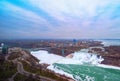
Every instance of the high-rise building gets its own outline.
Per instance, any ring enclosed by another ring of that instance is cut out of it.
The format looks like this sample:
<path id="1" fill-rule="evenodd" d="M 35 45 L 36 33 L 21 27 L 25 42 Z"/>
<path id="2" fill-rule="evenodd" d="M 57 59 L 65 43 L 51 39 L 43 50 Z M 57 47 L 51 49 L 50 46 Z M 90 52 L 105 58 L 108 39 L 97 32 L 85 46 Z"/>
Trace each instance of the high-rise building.
<path id="1" fill-rule="evenodd" d="M 8 52 L 8 48 L 5 44 L 4 46 L 4 43 L 1 43 L 2 53 L 3 54 L 7 54 Z"/>
<path id="2" fill-rule="evenodd" d="M 64 55 L 64 49 L 61 50 L 63 57 Z"/>
<path id="3" fill-rule="evenodd" d="M 76 45 L 77 44 L 77 40 L 75 39 L 73 39 L 73 44 Z"/>

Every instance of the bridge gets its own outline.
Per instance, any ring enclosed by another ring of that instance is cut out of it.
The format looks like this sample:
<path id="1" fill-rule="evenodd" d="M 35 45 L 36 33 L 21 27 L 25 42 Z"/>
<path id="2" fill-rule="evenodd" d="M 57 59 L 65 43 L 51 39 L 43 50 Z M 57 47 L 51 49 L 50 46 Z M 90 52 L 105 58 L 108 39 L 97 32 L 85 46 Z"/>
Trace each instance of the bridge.
<path id="1" fill-rule="evenodd" d="M 51 48 L 50 47 L 47 47 L 43 48 L 33 48 L 30 50 L 37 50 L 35 51 L 40 50 L 44 50 L 50 52 Z"/>

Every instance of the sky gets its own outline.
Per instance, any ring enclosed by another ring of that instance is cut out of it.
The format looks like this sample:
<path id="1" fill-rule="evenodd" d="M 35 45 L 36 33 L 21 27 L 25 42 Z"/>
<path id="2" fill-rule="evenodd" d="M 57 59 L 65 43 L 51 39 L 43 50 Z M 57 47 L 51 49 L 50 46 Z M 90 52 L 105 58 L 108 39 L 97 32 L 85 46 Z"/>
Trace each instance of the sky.
<path id="1" fill-rule="evenodd" d="M 120 37 L 120 0 L 0 0 L 0 39 L 45 39 L 49 38 L 58 39 L 71 39 L 75 38 L 76 39 L 84 38 L 109 39 L 107 38 L 114 39 L 119 39 Z"/>

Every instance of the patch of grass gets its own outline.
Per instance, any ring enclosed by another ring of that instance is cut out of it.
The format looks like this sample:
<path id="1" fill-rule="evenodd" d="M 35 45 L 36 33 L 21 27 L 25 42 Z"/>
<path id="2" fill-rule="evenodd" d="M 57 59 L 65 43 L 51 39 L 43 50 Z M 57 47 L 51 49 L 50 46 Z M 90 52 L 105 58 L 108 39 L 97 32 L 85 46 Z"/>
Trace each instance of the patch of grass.
<path id="1" fill-rule="evenodd" d="M 26 71 L 37 74 L 43 76 L 53 79 L 59 81 L 69 81 L 67 80 L 57 76 L 54 72 L 51 71 L 46 69 L 44 70 L 41 68 L 37 68 L 33 66 L 31 66 L 25 62 L 23 61 L 22 60 L 23 67 Z"/>
<path id="2" fill-rule="evenodd" d="M 14 81 L 40 81 L 36 78 L 35 78 L 32 76 L 31 75 L 28 77 L 19 73 L 14 77 Z"/>
<path id="3" fill-rule="evenodd" d="M 14 74 L 17 72 L 17 65 L 16 65 L 11 62 L 5 61 L 5 62 L 1 64 L 0 62 L 0 81 L 5 81 L 9 78 Z"/>
<path id="4" fill-rule="evenodd" d="M 27 77 L 26 76 L 19 73 L 14 77 L 14 81 L 24 81 Z"/>

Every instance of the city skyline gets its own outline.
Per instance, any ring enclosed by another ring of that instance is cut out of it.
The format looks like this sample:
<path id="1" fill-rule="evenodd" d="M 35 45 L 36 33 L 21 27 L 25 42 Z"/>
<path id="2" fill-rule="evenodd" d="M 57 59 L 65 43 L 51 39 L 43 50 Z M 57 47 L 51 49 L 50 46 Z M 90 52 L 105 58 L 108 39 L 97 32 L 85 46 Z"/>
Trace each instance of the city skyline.
<path id="1" fill-rule="evenodd" d="M 72 0 L 24 0 L 0 0 L 0 38 L 3 39 L 38 39 L 43 38 L 41 39 L 47 38 L 60 39 L 68 39 L 93 38 L 99 38 L 99 39 L 103 38 L 107 39 L 108 38 L 120 39 L 120 0 Z"/>

